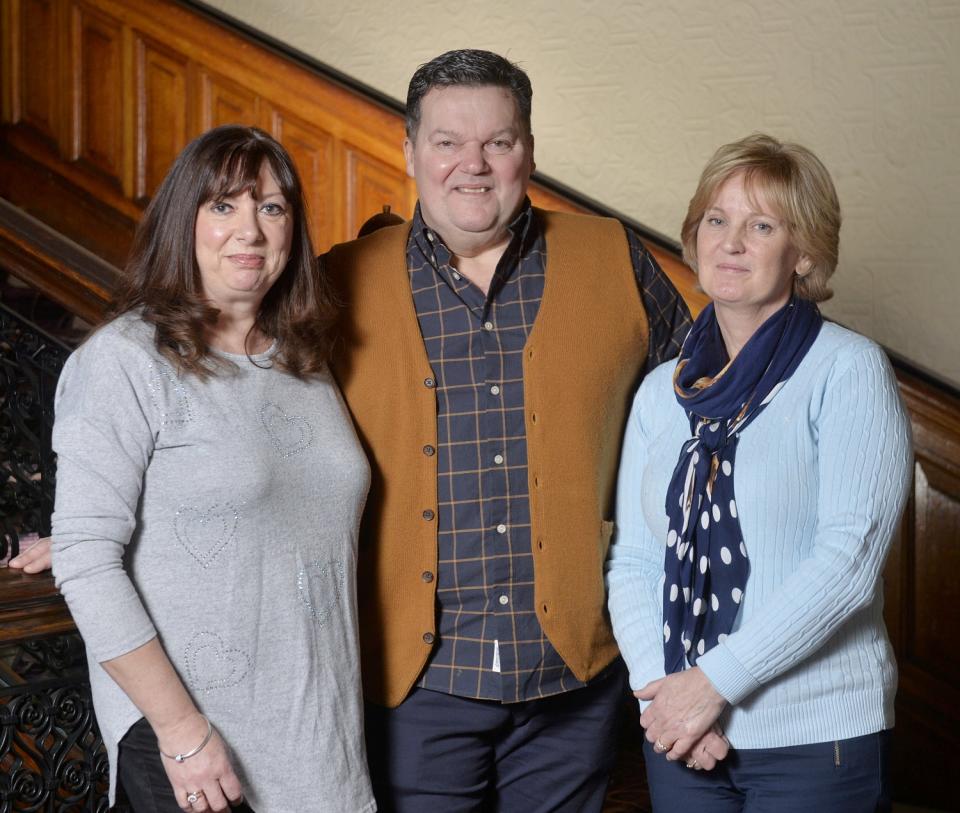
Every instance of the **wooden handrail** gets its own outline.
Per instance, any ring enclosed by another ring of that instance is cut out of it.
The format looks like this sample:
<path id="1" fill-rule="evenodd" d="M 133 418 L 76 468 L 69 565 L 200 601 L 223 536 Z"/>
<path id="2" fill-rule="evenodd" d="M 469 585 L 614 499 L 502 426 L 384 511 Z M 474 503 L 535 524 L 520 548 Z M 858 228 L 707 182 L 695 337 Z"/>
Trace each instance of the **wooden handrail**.
<path id="1" fill-rule="evenodd" d="M 15 643 L 28 639 L 74 632 L 76 628 L 64 601 L 55 587 L 53 577 L 49 574 L 27 575 L 17 570 L 4 567 L 0 569 L 0 645 Z"/>
<path id="2" fill-rule="evenodd" d="M 120 272 L 117 268 L 4 199 L 0 198 L 0 266 L 85 320 L 92 323 L 100 321 L 104 310 L 118 281 Z"/>

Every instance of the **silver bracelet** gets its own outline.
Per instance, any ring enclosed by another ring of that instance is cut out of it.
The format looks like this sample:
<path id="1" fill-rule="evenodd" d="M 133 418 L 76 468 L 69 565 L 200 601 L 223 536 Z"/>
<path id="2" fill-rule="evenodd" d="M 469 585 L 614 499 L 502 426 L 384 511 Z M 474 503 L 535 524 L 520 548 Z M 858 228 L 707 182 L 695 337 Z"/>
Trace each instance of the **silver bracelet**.
<path id="1" fill-rule="evenodd" d="M 171 759 L 178 763 L 182 763 L 185 760 L 198 754 L 208 743 L 211 738 L 213 731 L 213 727 L 210 721 L 205 715 L 201 715 L 207 724 L 207 731 L 202 741 L 198 746 L 187 752 L 173 755 L 168 754 L 160 750 L 160 754 L 164 757 Z"/>

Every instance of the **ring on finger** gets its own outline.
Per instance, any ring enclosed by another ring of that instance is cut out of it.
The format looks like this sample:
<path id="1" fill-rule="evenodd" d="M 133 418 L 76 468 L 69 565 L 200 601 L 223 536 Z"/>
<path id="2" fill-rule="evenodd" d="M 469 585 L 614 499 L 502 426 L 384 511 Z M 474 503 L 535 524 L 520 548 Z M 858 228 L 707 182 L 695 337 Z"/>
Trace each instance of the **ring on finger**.
<path id="1" fill-rule="evenodd" d="M 186 799 L 189 804 L 194 804 L 200 800 L 200 798 L 204 796 L 204 792 L 203 789 L 188 793 Z"/>
<path id="2" fill-rule="evenodd" d="M 660 753 L 664 753 L 669 750 L 662 742 L 658 737 L 654 744 L 654 748 L 655 752 Z"/>

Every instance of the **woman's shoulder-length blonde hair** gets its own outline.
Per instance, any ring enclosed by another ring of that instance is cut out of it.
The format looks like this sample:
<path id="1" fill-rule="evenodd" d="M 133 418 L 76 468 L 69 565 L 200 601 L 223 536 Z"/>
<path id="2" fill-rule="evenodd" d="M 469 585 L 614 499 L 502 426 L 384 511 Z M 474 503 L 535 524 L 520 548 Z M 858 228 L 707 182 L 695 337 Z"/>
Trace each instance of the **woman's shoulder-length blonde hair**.
<path id="1" fill-rule="evenodd" d="M 810 263 L 808 274 L 794 276 L 794 291 L 798 296 L 817 302 L 824 301 L 833 295 L 827 283 L 837 266 L 841 217 L 839 201 L 829 173 L 821 161 L 808 149 L 795 143 L 781 142 L 771 136 L 757 133 L 719 148 L 704 168 L 682 225 L 681 238 L 684 261 L 697 271 L 697 233 L 705 213 L 712 204 L 720 187 L 732 176 L 742 172 L 748 194 L 761 195 L 787 225 L 793 245 Z"/>
<path id="2" fill-rule="evenodd" d="M 144 320 L 155 326 L 157 349 L 181 370 L 203 377 L 215 372 L 217 365 L 205 340 L 207 326 L 216 323 L 217 311 L 204 296 L 196 254 L 195 226 L 198 210 L 203 204 L 247 191 L 255 192 L 261 168 L 266 163 L 281 189 L 292 219 L 293 237 L 287 265 L 261 302 L 255 326 L 277 342 L 276 365 L 299 378 L 320 372 L 328 360 L 331 347 L 331 330 L 336 314 L 334 298 L 318 264 L 309 234 L 302 184 L 290 155 L 273 137 L 257 128 L 229 124 L 205 132 L 182 150 L 154 195 L 137 228 L 124 279 L 111 310 L 115 316 L 138 308 Z"/>

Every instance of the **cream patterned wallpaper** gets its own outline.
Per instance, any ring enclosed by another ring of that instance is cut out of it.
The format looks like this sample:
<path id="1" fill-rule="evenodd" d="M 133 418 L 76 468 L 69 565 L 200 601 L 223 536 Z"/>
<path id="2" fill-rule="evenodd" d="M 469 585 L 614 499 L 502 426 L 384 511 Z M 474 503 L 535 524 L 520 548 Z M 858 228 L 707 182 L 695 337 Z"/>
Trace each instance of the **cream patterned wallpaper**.
<path id="1" fill-rule="evenodd" d="M 759 130 L 812 147 L 832 171 L 844 211 L 841 257 L 828 314 L 960 386 L 960 263 L 960 0 L 674 0 L 487 0 L 481 3 L 354 0 L 206 0 L 211 5 L 399 100 L 405 99 L 407 80 L 418 65 L 445 50 L 473 46 L 497 51 L 522 64 L 533 80 L 536 157 L 540 171 L 674 238 L 704 162 L 718 145 Z"/>

